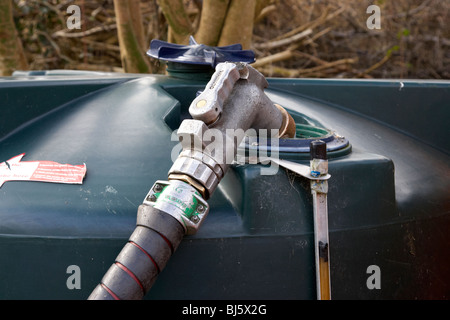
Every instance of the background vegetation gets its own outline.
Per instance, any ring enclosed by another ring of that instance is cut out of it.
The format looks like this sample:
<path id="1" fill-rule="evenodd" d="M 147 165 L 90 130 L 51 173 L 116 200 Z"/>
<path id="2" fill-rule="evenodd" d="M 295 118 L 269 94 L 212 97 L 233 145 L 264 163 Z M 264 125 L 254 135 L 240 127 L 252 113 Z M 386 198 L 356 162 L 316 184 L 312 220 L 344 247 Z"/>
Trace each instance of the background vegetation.
<path id="1" fill-rule="evenodd" d="M 212 45 L 225 45 L 238 42 L 255 51 L 258 60 L 254 65 L 267 76 L 280 77 L 401 78 L 450 79 L 450 1 L 442 0 L 215 0 L 0 0 L 0 74 L 6 75 L 17 69 L 41 70 L 58 69 L 75 69 L 122 72 L 163 73 L 163 66 L 145 55 L 151 39 L 159 39 L 179 43 L 186 43 L 189 35 L 195 35 L 197 42 Z M 80 5 L 82 16 L 81 29 L 68 30 L 66 22 L 71 15 L 65 11 L 70 4 Z M 365 13 L 370 4 L 377 4 L 381 9 L 381 29 L 369 30 L 365 24 L 370 14 Z M 8 18 L 8 4 L 11 8 L 12 19 Z M 17 39 L 11 27 L 16 29 Z"/>

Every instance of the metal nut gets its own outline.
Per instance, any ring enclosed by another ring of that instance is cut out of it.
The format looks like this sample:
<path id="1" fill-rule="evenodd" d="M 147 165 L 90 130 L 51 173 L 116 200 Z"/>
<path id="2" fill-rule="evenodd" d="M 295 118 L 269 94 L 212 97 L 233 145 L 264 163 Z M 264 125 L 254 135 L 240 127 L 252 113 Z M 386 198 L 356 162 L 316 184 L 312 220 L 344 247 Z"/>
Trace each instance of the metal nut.
<path id="1" fill-rule="evenodd" d="M 159 184 L 155 184 L 154 188 L 153 189 L 154 191 L 158 193 L 162 191 L 162 186 Z"/>

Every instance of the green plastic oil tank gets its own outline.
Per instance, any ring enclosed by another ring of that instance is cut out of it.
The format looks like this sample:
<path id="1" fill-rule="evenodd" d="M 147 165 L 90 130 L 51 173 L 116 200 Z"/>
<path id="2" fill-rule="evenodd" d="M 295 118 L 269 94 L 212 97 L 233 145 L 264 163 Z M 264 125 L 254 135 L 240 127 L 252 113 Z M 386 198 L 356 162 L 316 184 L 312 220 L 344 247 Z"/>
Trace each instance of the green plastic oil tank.
<path id="1" fill-rule="evenodd" d="M 137 209 L 155 180 L 165 179 L 172 164 L 171 153 L 178 142 L 173 134 L 183 119 L 189 117 L 187 110 L 196 93 L 204 88 L 207 79 L 189 79 L 163 75 L 136 75 L 54 72 L 19 73 L 0 79 L 0 163 L 25 152 L 24 161 L 54 161 L 59 163 L 86 164 L 87 173 L 82 184 L 77 185 L 7 180 L 0 189 L 0 299 L 86 299 L 107 270 L 135 228 Z M 450 294 L 450 262 L 447 245 L 450 240 L 450 191 L 449 155 L 450 83 L 446 81 L 268 79 L 267 96 L 287 109 L 297 123 L 297 138 L 280 142 L 280 158 L 309 165 L 309 153 L 300 143 L 311 139 L 330 139 L 329 166 L 330 174 L 328 200 L 332 299 L 448 299 Z M 229 171 L 210 200 L 210 212 L 203 226 L 195 236 L 186 236 L 146 298 L 152 299 L 316 299 L 311 193 L 308 180 L 280 167 L 276 175 L 262 176 L 258 164 L 235 164 Z M 371 265 L 379 268 L 379 288 L 369 286 Z M 78 272 L 78 284 L 74 285 L 74 265 Z"/>

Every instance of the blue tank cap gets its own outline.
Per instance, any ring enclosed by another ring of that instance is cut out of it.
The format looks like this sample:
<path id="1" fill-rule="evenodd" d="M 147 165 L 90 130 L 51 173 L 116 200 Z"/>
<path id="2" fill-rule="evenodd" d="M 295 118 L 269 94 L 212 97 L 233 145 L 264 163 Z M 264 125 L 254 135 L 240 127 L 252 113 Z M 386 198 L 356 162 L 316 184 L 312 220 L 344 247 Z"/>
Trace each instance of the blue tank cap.
<path id="1" fill-rule="evenodd" d="M 155 39 L 151 41 L 150 48 L 147 52 L 147 55 L 154 58 L 165 61 L 185 64 L 204 65 L 208 65 L 214 68 L 219 63 L 228 61 L 229 62 L 242 62 L 251 63 L 255 62 L 255 55 L 253 51 L 249 50 L 242 50 L 242 44 L 235 44 L 227 46 L 213 47 L 197 43 L 192 35 L 189 41 L 189 45 L 182 45 L 170 43 Z"/>

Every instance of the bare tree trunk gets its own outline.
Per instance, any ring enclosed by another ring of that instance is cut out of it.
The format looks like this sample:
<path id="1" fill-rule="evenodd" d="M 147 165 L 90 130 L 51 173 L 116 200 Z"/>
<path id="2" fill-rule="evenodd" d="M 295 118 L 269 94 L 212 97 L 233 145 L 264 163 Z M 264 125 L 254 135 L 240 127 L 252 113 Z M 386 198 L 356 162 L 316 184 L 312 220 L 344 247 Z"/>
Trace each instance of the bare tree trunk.
<path id="1" fill-rule="evenodd" d="M 200 43 L 211 46 L 217 46 L 219 41 L 224 22 L 228 12 L 228 8 L 231 0 L 204 0 L 202 9 L 201 14 L 201 18 L 199 28 L 195 36 L 197 42 Z"/>
<path id="2" fill-rule="evenodd" d="M 167 21 L 169 25 L 169 42 L 172 42 L 180 44 L 188 44 L 189 36 L 194 33 L 193 27 L 190 20 L 185 8 L 184 4 L 182 0 L 157 0 L 158 3 L 162 10 Z"/>
<path id="3" fill-rule="evenodd" d="M 114 0 L 114 8 L 116 17 L 122 64 L 125 72 L 132 73 L 151 73 L 151 65 L 145 54 L 144 41 L 144 37 L 141 17 L 141 13 L 139 5 L 139 0 Z"/>
<path id="4" fill-rule="evenodd" d="M 256 0 L 231 0 L 218 45 L 223 46 L 237 43 L 241 43 L 244 49 L 249 49 L 251 45 L 252 39 L 255 12 L 256 4 Z"/>
<path id="5" fill-rule="evenodd" d="M 28 70 L 28 65 L 21 42 L 18 36 L 13 19 L 12 8 L 12 0 L 0 0 L 0 76 L 7 76 L 12 74 L 12 72 L 19 69 L 24 70 Z"/>
<path id="6" fill-rule="evenodd" d="M 254 20 L 266 6 L 270 4 L 272 0 L 203 0 L 203 4 L 201 14 L 199 26 L 196 33 L 190 20 L 183 2 L 183 0 L 157 0 L 158 4 L 162 10 L 169 25 L 168 41 L 180 44 L 187 44 L 190 35 L 195 34 L 196 41 L 199 43 L 212 46 L 222 46 L 239 43 L 246 49 L 250 48 L 252 39 Z"/>
<path id="7" fill-rule="evenodd" d="M 144 50 L 148 49 L 145 40 L 144 28 L 143 24 L 141 11 L 140 6 L 140 0 L 132 0 L 130 1 L 129 2 L 129 6 L 131 14 L 133 26 L 137 40 L 141 48 Z"/>

